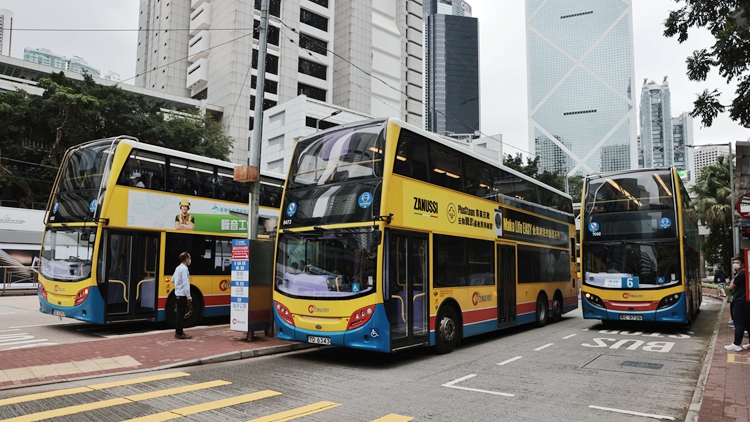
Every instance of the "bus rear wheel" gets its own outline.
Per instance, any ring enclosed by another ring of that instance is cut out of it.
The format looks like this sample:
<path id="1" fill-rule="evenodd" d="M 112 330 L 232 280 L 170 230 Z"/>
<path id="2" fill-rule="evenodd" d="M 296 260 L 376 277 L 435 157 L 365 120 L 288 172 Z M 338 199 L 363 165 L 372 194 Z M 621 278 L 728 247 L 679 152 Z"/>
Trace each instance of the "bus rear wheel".
<path id="1" fill-rule="evenodd" d="M 562 316 L 562 308 L 563 306 L 562 299 L 559 294 L 555 294 L 553 298 L 552 305 L 551 322 L 557 322 L 561 320 Z"/>
<path id="2" fill-rule="evenodd" d="M 546 296 L 542 293 L 538 297 L 536 305 L 536 326 L 539 327 L 546 325 L 548 317 L 548 301 Z"/>
<path id="3" fill-rule="evenodd" d="M 435 335 L 436 336 L 435 343 L 438 354 L 446 354 L 452 352 L 457 344 L 459 337 L 459 328 L 457 315 L 455 309 L 451 306 L 443 306 L 438 313 L 436 320 Z"/>

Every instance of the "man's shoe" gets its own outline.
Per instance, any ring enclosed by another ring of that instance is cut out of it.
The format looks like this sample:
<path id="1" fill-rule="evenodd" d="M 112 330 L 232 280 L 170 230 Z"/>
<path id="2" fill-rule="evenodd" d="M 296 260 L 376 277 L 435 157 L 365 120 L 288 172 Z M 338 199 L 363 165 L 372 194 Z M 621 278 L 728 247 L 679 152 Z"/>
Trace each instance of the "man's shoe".
<path id="1" fill-rule="evenodd" d="M 742 351 L 743 349 L 743 348 L 739 346 L 732 343 L 732 344 L 723 347 L 728 351 Z"/>
<path id="2" fill-rule="evenodd" d="M 730 321 L 728 325 L 729 325 L 729 328 L 735 328 L 733 321 Z"/>
<path id="3" fill-rule="evenodd" d="M 746 344 L 741 346 L 742 348 L 742 349 L 746 350 L 750 350 L 750 344 Z"/>
<path id="4" fill-rule="evenodd" d="M 178 339 L 188 339 L 192 338 L 192 335 L 184 333 L 183 334 L 175 335 L 175 338 Z"/>

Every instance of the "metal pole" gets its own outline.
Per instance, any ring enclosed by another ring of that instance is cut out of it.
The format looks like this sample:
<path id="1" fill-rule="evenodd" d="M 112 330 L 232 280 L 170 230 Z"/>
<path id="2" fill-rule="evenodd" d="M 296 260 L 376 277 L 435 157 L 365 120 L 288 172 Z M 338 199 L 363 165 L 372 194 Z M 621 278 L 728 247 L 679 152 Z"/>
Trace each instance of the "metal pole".
<path id="1" fill-rule="evenodd" d="M 257 80 L 255 94 L 254 125 L 253 137 L 249 153 L 249 165 L 253 166 L 260 170 L 261 146 L 263 119 L 264 85 L 265 83 L 265 66 L 267 46 L 268 13 L 269 5 L 269 0 L 261 0 L 261 14 L 259 30 L 258 62 L 257 71 Z M 252 240 L 257 240 L 260 187 L 260 181 L 252 182 L 251 191 L 251 197 L 249 215 L 249 238 Z"/>
<path id="2" fill-rule="evenodd" d="M 732 239 L 733 251 L 732 256 L 739 256 L 739 250 L 738 237 L 736 233 L 735 226 L 735 208 L 736 206 L 735 199 L 734 170 L 734 160 L 732 152 L 732 142 L 728 142 L 729 150 L 729 160 L 730 182 L 731 204 L 730 208 L 731 222 Z"/>

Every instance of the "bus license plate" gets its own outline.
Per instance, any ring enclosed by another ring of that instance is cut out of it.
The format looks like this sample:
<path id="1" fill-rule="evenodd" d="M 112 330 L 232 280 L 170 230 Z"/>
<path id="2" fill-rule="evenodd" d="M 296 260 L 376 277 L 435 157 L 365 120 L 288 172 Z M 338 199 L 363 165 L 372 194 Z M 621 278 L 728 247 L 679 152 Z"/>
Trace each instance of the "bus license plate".
<path id="1" fill-rule="evenodd" d="M 330 345 L 331 343 L 331 339 L 326 337 L 310 336 L 308 336 L 308 343 L 326 345 Z"/>
<path id="2" fill-rule="evenodd" d="M 56 316 L 60 317 L 64 317 L 66 316 L 64 311 L 62 310 L 55 310 L 57 309 L 53 310 L 53 315 Z"/>
<path id="3" fill-rule="evenodd" d="M 639 321 L 643 319 L 642 315 L 620 315 L 620 320 L 637 320 Z"/>

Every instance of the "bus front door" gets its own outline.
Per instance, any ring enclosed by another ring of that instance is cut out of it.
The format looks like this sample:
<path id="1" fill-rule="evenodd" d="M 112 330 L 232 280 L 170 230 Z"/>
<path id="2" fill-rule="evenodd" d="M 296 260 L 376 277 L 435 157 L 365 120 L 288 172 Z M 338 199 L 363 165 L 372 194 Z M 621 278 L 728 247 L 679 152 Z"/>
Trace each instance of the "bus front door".
<path id="1" fill-rule="evenodd" d="M 150 233 L 122 233 L 110 232 L 107 238 L 107 248 L 108 252 L 105 284 L 106 288 L 106 321 L 116 321 L 149 319 L 156 318 L 157 298 L 156 272 L 158 268 L 159 244 L 159 235 Z"/>
<path id="2" fill-rule="evenodd" d="M 497 249 L 498 275 L 497 279 L 499 284 L 497 289 L 498 295 L 498 328 L 512 326 L 516 325 L 516 279 L 517 275 L 516 266 L 516 249 L 515 245 L 498 244 Z"/>
<path id="3" fill-rule="evenodd" d="M 389 231 L 386 238 L 387 252 L 387 285 L 385 301 L 386 309 L 390 324 L 391 346 L 392 350 L 418 345 L 428 344 L 429 340 L 429 300 L 428 292 L 429 280 L 428 239 L 426 235 L 406 233 L 401 233 Z"/>

